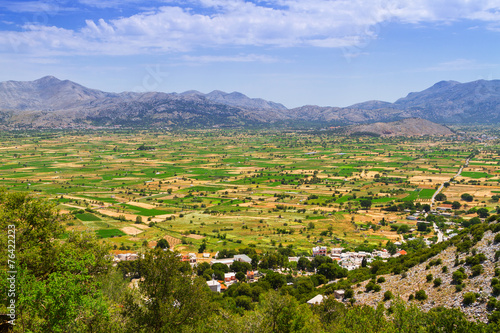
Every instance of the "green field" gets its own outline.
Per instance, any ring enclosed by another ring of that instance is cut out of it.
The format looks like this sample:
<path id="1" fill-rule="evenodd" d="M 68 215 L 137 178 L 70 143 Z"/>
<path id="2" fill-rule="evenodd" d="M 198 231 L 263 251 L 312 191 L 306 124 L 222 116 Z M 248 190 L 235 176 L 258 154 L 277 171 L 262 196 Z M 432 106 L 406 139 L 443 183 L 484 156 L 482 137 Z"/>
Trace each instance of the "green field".
<path id="1" fill-rule="evenodd" d="M 99 236 L 97 237 L 103 238 L 116 237 L 125 236 L 126 234 L 120 230 L 118 229 L 99 229 L 101 230 L 97 230 L 96 233 Z"/>
<path id="2" fill-rule="evenodd" d="M 431 199 L 434 194 L 437 191 L 434 189 L 421 189 L 418 196 L 422 199 Z"/>
<path id="3" fill-rule="evenodd" d="M 142 243 L 156 241 L 166 236 L 177 239 L 176 248 L 184 252 L 196 252 L 203 241 L 207 243 L 207 251 L 214 252 L 219 250 L 251 246 L 263 251 L 281 246 L 291 246 L 298 251 L 310 251 L 311 247 L 321 244 L 353 248 L 365 242 L 375 245 L 401 237 L 388 226 L 371 228 L 383 219 L 409 224 L 401 207 L 423 203 L 432 197 L 435 188 L 453 177 L 471 153 L 476 153 L 473 160 L 481 163 L 467 168 L 443 191 L 450 201 L 460 201 L 460 193 L 473 193 L 484 186 L 493 193 L 500 192 L 499 182 L 495 177 L 500 169 L 498 163 L 500 149 L 496 143 L 485 147 L 474 141 L 454 141 L 448 138 L 414 138 L 346 137 L 327 131 L 213 129 L 209 130 L 170 131 L 125 130 L 106 131 L 3 133 L 0 145 L 0 186 L 52 199 L 66 214 L 65 228 L 69 230 L 93 230 L 113 246 L 139 249 Z M 494 204 L 486 194 L 480 194 L 472 204 L 485 204 L 493 210 Z M 137 149 L 142 144 L 154 147 L 153 151 L 141 151 Z M 124 228 L 135 228 L 127 235 Z M 396 212 L 386 209 L 400 206 Z"/>
<path id="4" fill-rule="evenodd" d="M 80 214 L 75 214 L 75 215 L 79 220 L 84 221 L 101 221 L 101 219 L 93 214 L 89 213 L 82 213 Z"/>

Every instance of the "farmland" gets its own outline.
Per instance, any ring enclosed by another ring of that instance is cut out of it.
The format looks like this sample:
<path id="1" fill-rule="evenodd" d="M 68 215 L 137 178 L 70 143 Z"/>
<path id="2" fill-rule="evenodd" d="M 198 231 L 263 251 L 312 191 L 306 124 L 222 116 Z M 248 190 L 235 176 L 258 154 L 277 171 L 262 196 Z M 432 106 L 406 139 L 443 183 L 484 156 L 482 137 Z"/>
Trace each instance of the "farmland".
<path id="1" fill-rule="evenodd" d="M 201 244 L 206 244 L 206 251 L 213 252 L 226 248 L 256 247 L 260 251 L 281 246 L 291 246 L 297 251 L 307 251 L 318 244 L 355 248 L 364 244 L 376 246 L 402 237 L 386 221 L 393 221 L 396 225 L 407 224 L 414 229 L 415 222 L 406 220 L 407 212 L 386 210 L 391 206 L 406 203 L 428 205 L 438 185 L 449 182 L 443 191 L 449 201 L 459 201 L 464 208 L 485 207 L 492 211 L 498 204 L 490 198 L 500 191 L 500 145 L 496 142 L 485 143 L 475 140 L 459 140 L 439 138 L 389 139 L 374 137 L 342 137 L 329 132 L 213 129 L 181 132 L 165 131 L 49 132 L 3 133 L 0 148 L 0 186 L 16 191 L 29 191 L 36 195 L 50 198 L 67 217 L 66 226 L 68 230 L 90 230 L 117 249 L 134 250 L 168 237 L 172 246 L 183 252 L 196 252 Z M 459 177 L 452 179 L 470 155 L 472 160 Z M 466 202 L 460 198 L 464 192 L 473 195 L 474 201 Z"/>

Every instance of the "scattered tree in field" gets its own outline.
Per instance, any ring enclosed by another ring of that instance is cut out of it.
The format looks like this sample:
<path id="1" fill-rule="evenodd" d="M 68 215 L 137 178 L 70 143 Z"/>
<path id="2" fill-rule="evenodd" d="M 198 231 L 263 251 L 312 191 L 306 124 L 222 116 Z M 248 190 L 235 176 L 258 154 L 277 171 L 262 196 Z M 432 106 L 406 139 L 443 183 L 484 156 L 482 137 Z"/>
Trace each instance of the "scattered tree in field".
<path id="1" fill-rule="evenodd" d="M 471 194 L 467 193 L 463 193 L 461 196 L 461 199 L 467 202 L 472 202 L 474 198 Z"/>
<path id="2" fill-rule="evenodd" d="M 443 193 L 442 192 L 438 193 L 435 197 L 435 200 L 438 201 L 443 201 L 447 200 L 447 196 Z"/>
<path id="3" fill-rule="evenodd" d="M 163 238 L 161 239 L 157 242 L 156 248 L 165 249 L 166 249 L 170 248 L 170 246 L 167 240 Z"/>
<path id="4" fill-rule="evenodd" d="M 361 207 L 365 209 L 369 209 L 371 206 L 372 205 L 372 201 L 369 199 L 361 199 L 359 202 Z"/>

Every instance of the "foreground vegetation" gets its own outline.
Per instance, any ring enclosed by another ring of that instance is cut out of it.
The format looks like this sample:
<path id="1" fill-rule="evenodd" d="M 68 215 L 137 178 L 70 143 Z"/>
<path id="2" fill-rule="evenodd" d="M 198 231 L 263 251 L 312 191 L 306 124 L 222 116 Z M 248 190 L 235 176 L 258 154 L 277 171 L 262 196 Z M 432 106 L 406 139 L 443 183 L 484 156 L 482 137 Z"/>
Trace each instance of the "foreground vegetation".
<path id="1" fill-rule="evenodd" d="M 352 302 L 341 303 L 330 297 L 320 305 L 312 307 L 303 303 L 318 291 L 313 287 L 320 276 L 296 277 L 267 270 L 265 276 L 255 283 L 240 282 L 233 285 L 222 295 L 210 291 L 203 276 L 203 270 L 193 272 L 189 264 L 180 261 L 177 253 L 160 249 L 146 249 L 142 258 L 127 265 L 112 266 L 108 255 L 109 247 L 92 233 L 71 232 L 64 237 L 63 218 L 54 208 L 54 204 L 22 193 L 1 192 L 0 197 L 0 222 L 4 231 L 13 223 L 16 227 L 17 284 L 15 332 L 274 332 L 497 332 L 500 311 L 494 311 L 497 304 L 494 298 L 490 299 L 492 313 L 489 324 L 468 321 L 465 315 L 457 309 L 436 308 L 424 313 L 413 303 L 408 304 L 387 294 L 386 301 L 392 300 L 388 308 L 382 302 L 375 308 L 357 304 L 354 295 L 346 295 Z M 380 262 L 376 265 L 349 272 L 348 277 L 321 289 L 326 295 L 341 287 L 348 289 L 353 283 L 395 270 L 395 261 Z M 487 222 L 473 226 L 452 240 L 457 249 L 465 251 L 479 241 L 487 230 L 500 231 L 499 216 L 494 216 Z M 451 244 L 442 243 L 430 249 L 423 249 L 398 260 L 402 270 L 432 257 Z M 2 267 L 7 267 L 7 238 L 1 237 Z M 2 290 L 9 289 L 5 268 L 2 272 Z M 1 296 L 5 313 L 8 300 L 5 291 Z M 467 277 L 457 276 L 457 286 Z M 476 258 L 472 256 L 466 263 L 473 265 Z M 423 299 L 425 294 L 416 293 L 416 299 Z M 129 283 L 132 278 L 138 278 L 134 284 Z M 345 276 L 345 270 L 336 273 Z M 478 264 L 483 259 L 477 256 Z M 376 283 L 384 282 L 379 278 Z"/>

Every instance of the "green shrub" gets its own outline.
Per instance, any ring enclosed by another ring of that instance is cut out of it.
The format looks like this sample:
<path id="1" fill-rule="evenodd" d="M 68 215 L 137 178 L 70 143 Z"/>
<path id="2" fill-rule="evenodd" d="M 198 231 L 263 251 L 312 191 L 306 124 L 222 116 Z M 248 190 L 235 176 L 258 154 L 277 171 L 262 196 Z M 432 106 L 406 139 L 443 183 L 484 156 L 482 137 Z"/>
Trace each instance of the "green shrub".
<path id="1" fill-rule="evenodd" d="M 435 278 L 433 282 L 434 286 L 435 287 L 439 287 L 442 283 L 442 282 L 441 278 L 436 278 L 436 280 Z"/>
<path id="2" fill-rule="evenodd" d="M 385 292 L 384 295 L 384 301 L 385 301 L 389 300 L 393 298 L 393 295 L 391 291 L 389 290 Z"/>
<path id="3" fill-rule="evenodd" d="M 433 279 L 433 275 L 432 274 L 428 274 L 426 277 L 427 282 L 431 282 Z"/>
<path id="4" fill-rule="evenodd" d="M 497 296 L 500 295 L 500 284 L 496 284 L 492 286 L 492 291 L 493 295 Z"/>
<path id="5" fill-rule="evenodd" d="M 497 307 L 497 302 L 496 298 L 492 297 L 490 297 L 487 304 L 487 309 L 491 311 L 491 310 L 495 309 L 496 305 Z"/>
<path id="6" fill-rule="evenodd" d="M 497 243 L 499 243 L 500 241 L 500 233 L 497 233 L 494 238 L 494 242 Z"/>
<path id="7" fill-rule="evenodd" d="M 476 297 L 475 293 L 471 292 L 468 292 L 464 294 L 463 300 L 463 304 L 466 305 L 470 305 L 475 302 L 476 302 Z"/>
<path id="8" fill-rule="evenodd" d="M 426 300 L 428 297 L 425 291 L 426 290 L 418 290 L 415 294 L 415 299 L 422 301 Z"/>
<path id="9" fill-rule="evenodd" d="M 483 271 L 484 270 L 482 265 L 480 264 L 478 264 L 476 265 L 471 268 L 473 278 L 474 277 L 480 275 Z"/>
<path id="10" fill-rule="evenodd" d="M 462 267 L 452 273 L 452 279 L 453 283 L 457 284 L 461 284 L 463 281 L 463 280 L 467 278 L 467 276 L 463 267 Z"/>

